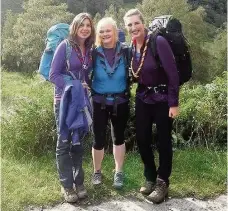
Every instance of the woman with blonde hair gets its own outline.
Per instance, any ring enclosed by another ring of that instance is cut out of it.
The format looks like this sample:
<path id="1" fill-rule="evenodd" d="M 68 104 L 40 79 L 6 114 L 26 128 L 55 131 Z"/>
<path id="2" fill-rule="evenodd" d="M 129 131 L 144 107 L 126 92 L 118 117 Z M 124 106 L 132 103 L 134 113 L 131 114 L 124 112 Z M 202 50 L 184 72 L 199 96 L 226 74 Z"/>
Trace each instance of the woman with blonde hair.
<path id="1" fill-rule="evenodd" d="M 132 74 L 137 82 L 135 110 L 136 120 L 136 136 L 138 148 L 144 165 L 145 184 L 141 187 L 140 192 L 146 195 L 148 199 L 155 203 L 159 203 L 163 201 L 168 194 L 169 180 L 172 168 L 172 159 L 173 155 L 172 148 L 172 139 L 171 135 L 173 118 L 175 118 L 178 114 L 179 88 L 179 78 L 177 68 L 172 50 L 167 40 L 161 36 L 157 36 L 155 41 L 158 55 L 161 65 L 157 65 L 156 58 L 152 55 L 151 42 L 153 37 L 145 26 L 142 13 L 137 9 L 131 9 L 125 14 L 124 19 L 125 25 L 132 39 L 131 58 L 131 68 Z M 159 166 L 156 168 L 152 146 L 152 124 L 156 123 L 158 144 L 157 144 L 159 155 Z"/>
<path id="2" fill-rule="evenodd" d="M 69 38 L 60 43 L 56 50 L 52 63 L 50 75 L 50 81 L 55 84 L 55 94 L 54 101 L 55 113 L 58 135 L 57 145 L 56 150 L 57 166 L 59 177 L 61 184 L 61 192 L 63 193 L 64 197 L 67 202 L 75 202 L 79 199 L 87 196 L 87 192 L 84 186 L 84 172 L 82 168 L 83 148 L 80 138 L 75 133 L 69 132 L 67 139 L 62 139 L 61 128 L 61 114 L 60 116 L 61 111 L 60 102 L 62 103 L 64 92 L 68 84 L 77 81 L 80 86 L 86 90 L 88 88 L 89 76 L 88 76 L 91 70 L 92 64 L 91 53 L 91 49 L 95 39 L 95 30 L 91 16 L 87 13 L 79 13 L 73 20 L 70 26 Z M 72 49 L 68 65 L 66 59 L 66 54 L 67 42 L 71 47 Z M 70 99 L 77 101 L 81 99 Z M 87 92 L 82 91 L 82 94 Z"/>
<path id="3" fill-rule="evenodd" d="M 106 130 L 109 120 L 111 120 L 111 130 L 113 145 L 113 151 L 115 162 L 115 171 L 113 184 L 115 188 L 121 188 L 123 185 L 123 167 L 125 152 L 124 133 L 127 123 L 129 112 L 129 103 L 128 80 L 128 67 L 126 55 L 127 49 L 123 49 L 122 45 L 118 40 L 118 34 L 116 22 L 112 18 L 108 17 L 100 20 L 97 25 L 96 34 L 96 48 L 94 53 L 92 86 L 93 106 L 93 114 L 94 132 L 95 138 L 92 149 L 92 153 L 94 169 L 94 173 L 92 178 L 92 182 L 95 186 L 102 182 L 102 177 L 101 166 L 104 155 L 104 147 L 106 139 Z"/>

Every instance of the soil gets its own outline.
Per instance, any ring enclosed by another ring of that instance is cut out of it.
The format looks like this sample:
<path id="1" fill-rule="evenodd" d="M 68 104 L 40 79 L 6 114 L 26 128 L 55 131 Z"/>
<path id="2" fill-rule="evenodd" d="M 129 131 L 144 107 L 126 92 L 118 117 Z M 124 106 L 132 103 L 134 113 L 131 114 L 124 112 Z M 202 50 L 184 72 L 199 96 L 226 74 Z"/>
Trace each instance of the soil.
<path id="1" fill-rule="evenodd" d="M 29 207 L 25 210 L 30 211 L 228 211 L 227 202 L 227 193 L 226 195 L 222 195 L 214 199 L 206 200 L 200 200 L 193 198 L 185 198 L 181 199 L 171 198 L 164 202 L 159 204 L 154 204 L 147 201 L 132 197 L 124 198 L 120 200 L 112 200 L 100 203 L 98 203 L 95 205 L 90 204 L 90 202 L 86 201 L 78 203 L 73 204 L 65 203 L 59 204 L 53 207 L 39 207 L 41 208 L 33 207 Z"/>

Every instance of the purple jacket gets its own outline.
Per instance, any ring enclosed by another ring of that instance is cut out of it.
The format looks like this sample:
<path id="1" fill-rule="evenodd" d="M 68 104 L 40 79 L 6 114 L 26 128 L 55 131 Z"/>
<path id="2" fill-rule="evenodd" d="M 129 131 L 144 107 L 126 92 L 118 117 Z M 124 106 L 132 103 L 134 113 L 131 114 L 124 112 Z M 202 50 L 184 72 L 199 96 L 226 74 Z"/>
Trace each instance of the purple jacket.
<path id="1" fill-rule="evenodd" d="M 68 140 L 69 133 L 72 137 L 72 145 L 76 144 L 85 137 L 86 134 L 91 131 L 92 117 L 92 108 L 90 102 L 90 100 L 85 90 L 79 80 L 71 80 L 67 85 L 64 90 L 63 95 L 60 102 L 59 121 L 60 140 Z"/>
<path id="2" fill-rule="evenodd" d="M 155 59 L 152 54 L 152 50 L 150 48 L 150 43 L 148 43 L 148 46 L 144 61 L 138 81 L 138 84 L 141 84 L 145 86 L 156 86 L 160 84 L 166 84 L 168 89 L 168 93 L 149 93 L 145 99 L 144 96 L 146 89 L 142 90 L 137 89 L 136 93 L 136 97 L 140 98 L 144 103 L 154 104 L 160 102 L 168 102 L 169 107 L 178 106 L 179 86 L 179 78 L 175 61 L 172 51 L 169 45 L 167 40 L 161 36 L 158 36 L 156 40 L 157 50 L 161 63 L 163 68 L 157 66 Z M 134 58 L 132 66 L 135 71 L 139 67 L 140 61 L 136 61 L 136 57 Z M 132 50 L 134 56 L 135 56 L 135 47 L 134 44 Z M 141 55 L 144 48 L 145 43 L 141 49 Z"/>
<path id="3" fill-rule="evenodd" d="M 51 67 L 50 76 L 49 74 L 50 81 L 56 85 L 55 88 L 55 98 L 60 100 L 61 97 L 65 86 L 67 81 L 64 79 L 66 75 L 70 76 L 70 74 L 67 70 L 66 57 L 66 45 L 65 41 L 62 41 L 57 48 L 54 55 Z M 91 49 L 87 49 L 86 51 L 85 58 L 85 62 L 88 66 L 88 70 L 83 70 L 82 67 L 82 63 L 78 56 L 77 52 L 73 47 L 72 50 L 71 55 L 69 60 L 70 66 L 69 70 L 75 75 L 78 80 L 85 80 L 88 84 L 89 82 L 89 74 L 91 70 L 92 66 L 91 55 Z M 80 50 L 78 47 L 78 52 L 80 52 Z"/>

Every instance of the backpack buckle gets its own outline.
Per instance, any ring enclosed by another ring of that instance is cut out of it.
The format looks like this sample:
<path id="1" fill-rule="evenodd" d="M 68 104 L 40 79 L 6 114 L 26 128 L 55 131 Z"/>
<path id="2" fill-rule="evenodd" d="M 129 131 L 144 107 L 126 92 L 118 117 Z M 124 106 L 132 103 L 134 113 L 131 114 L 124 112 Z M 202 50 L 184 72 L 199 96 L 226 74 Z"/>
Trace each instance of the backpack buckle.
<path id="1" fill-rule="evenodd" d="M 105 97 L 110 98 L 115 97 L 115 94 L 105 94 Z"/>
<path id="2" fill-rule="evenodd" d="M 158 92 L 158 87 L 153 87 L 153 89 L 154 93 L 158 93 L 159 91 Z"/>

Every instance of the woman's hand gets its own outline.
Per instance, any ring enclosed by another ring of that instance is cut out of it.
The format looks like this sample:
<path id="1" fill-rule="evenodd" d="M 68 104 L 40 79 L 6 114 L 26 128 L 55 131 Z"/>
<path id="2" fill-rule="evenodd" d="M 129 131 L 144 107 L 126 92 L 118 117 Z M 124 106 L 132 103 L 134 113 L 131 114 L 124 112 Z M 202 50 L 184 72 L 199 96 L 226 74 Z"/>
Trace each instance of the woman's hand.
<path id="1" fill-rule="evenodd" d="M 178 116 L 179 112 L 179 107 L 170 107 L 169 112 L 169 117 L 174 118 Z"/>
<path id="2" fill-rule="evenodd" d="M 90 90 L 90 88 L 86 82 L 83 82 L 82 84 L 83 88 L 87 88 L 86 89 Z"/>

